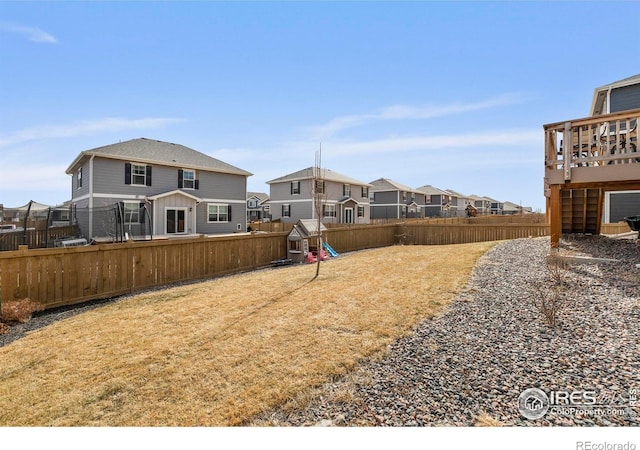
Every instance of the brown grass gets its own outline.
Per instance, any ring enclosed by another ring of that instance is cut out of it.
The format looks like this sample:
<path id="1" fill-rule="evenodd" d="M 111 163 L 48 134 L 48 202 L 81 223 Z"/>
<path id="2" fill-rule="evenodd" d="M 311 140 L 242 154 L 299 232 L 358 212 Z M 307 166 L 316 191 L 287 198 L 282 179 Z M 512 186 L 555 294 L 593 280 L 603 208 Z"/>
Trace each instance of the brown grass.
<path id="1" fill-rule="evenodd" d="M 465 286 L 465 281 L 476 261 L 493 243 L 443 246 L 407 246 L 378 249 L 347 255 L 323 264 L 319 278 L 312 282 L 316 266 L 306 265 L 249 273 L 140 295 L 56 323 L 0 349 L 0 425 L 21 426 L 234 426 L 265 410 L 310 391 L 332 377 L 346 373 L 361 360 L 382 354 L 390 342 L 411 332 L 421 320 L 439 313 Z"/>

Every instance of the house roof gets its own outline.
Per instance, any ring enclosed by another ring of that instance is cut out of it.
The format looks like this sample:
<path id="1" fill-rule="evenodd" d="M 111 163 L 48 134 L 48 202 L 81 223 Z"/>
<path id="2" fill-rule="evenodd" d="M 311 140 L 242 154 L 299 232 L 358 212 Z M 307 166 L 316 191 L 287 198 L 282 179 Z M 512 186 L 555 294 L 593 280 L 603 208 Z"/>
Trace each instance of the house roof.
<path id="1" fill-rule="evenodd" d="M 86 159 L 93 156 L 130 161 L 148 163 L 203 170 L 247 176 L 251 176 L 251 173 L 182 145 L 144 138 L 140 138 L 87 150 L 81 152 L 66 170 L 67 175 L 73 173 L 79 164 Z"/>
<path id="2" fill-rule="evenodd" d="M 318 221 L 315 219 L 300 219 L 294 227 L 298 234 L 304 238 L 318 235 Z M 320 223 L 320 232 L 326 231 L 327 229 L 324 224 Z"/>
<path id="3" fill-rule="evenodd" d="M 468 198 L 470 197 L 466 195 L 465 195 L 451 189 L 446 189 L 445 191 L 458 198 L 463 198 L 461 199 Z"/>
<path id="4" fill-rule="evenodd" d="M 417 191 L 430 195 L 451 195 L 451 193 L 445 191 L 430 185 L 427 185 L 417 188 Z"/>
<path id="5" fill-rule="evenodd" d="M 190 199 L 198 203 L 199 203 L 203 200 L 179 189 L 147 197 L 150 200 L 157 200 L 161 198 L 163 198 L 174 195 L 179 195 Z"/>
<path id="6" fill-rule="evenodd" d="M 386 178 L 380 178 L 369 183 L 373 187 L 372 191 L 396 191 L 417 192 L 415 189 L 410 187 Z"/>
<path id="7" fill-rule="evenodd" d="M 263 202 L 269 200 L 269 195 L 265 193 L 259 192 L 247 192 L 247 199 L 250 199 L 251 197 L 255 197 L 261 202 Z"/>
<path id="8" fill-rule="evenodd" d="M 608 92 L 612 89 L 624 87 L 637 84 L 640 84 L 640 74 L 638 74 L 597 88 L 595 88 L 590 113 L 591 116 L 605 114 L 604 107 Z"/>
<path id="9" fill-rule="evenodd" d="M 351 184 L 363 186 L 372 186 L 368 183 L 354 179 L 329 169 L 320 169 L 321 174 L 320 178 L 326 181 L 331 181 L 346 184 Z M 266 182 L 268 184 L 270 184 L 314 178 L 314 167 L 310 167 Z"/>

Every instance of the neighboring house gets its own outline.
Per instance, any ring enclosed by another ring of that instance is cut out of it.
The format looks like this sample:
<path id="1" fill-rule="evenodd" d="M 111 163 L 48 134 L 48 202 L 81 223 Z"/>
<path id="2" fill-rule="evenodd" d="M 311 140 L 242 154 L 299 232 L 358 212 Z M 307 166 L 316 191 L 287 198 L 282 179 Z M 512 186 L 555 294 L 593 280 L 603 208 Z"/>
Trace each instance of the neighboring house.
<path id="1" fill-rule="evenodd" d="M 591 116 L 617 112 L 640 108 L 640 74 L 639 74 L 595 89 L 591 108 Z M 640 191 L 605 192 L 602 223 L 614 223 L 622 221 L 624 217 L 640 215 Z M 630 125 L 637 127 L 637 123 Z"/>
<path id="2" fill-rule="evenodd" d="M 489 214 L 490 212 L 492 200 L 486 197 L 483 197 L 472 194 L 469 197 L 470 202 L 476 209 L 479 215 Z"/>
<path id="3" fill-rule="evenodd" d="M 445 192 L 449 193 L 452 197 L 456 198 L 456 208 L 455 215 L 459 217 L 465 217 L 467 214 L 466 209 L 469 204 L 473 205 L 471 200 L 468 196 L 454 190 L 450 189 L 446 189 Z"/>
<path id="4" fill-rule="evenodd" d="M 272 220 L 279 220 L 286 223 L 294 223 L 301 219 L 310 219 L 317 218 L 317 212 L 314 206 L 314 198 L 317 191 L 322 204 L 320 213 L 322 222 L 327 223 L 365 224 L 370 222 L 369 183 L 359 181 L 328 169 L 320 169 L 320 181 L 314 183 L 314 168 L 310 167 L 267 182 L 270 187 L 270 209 Z"/>
<path id="5" fill-rule="evenodd" d="M 269 198 L 268 194 L 264 193 L 256 192 L 247 192 L 247 218 L 248 222 L 255 222 L 270 218 L 269 217 L 269 206 L 268 202 Z"/>
<path id="6" fill-rule="evenodd" d="M 381 178 L 370 182 L 370 199 L 371 219 L 390 219 L 421 218 L 425 217 L 425 194 L 414 189 L 386 178 Z"/>
<path id="7" fill-rule="evenodd" d="M 417 188 L 417 191 L 425 194 L 425 217 L 451 217 L 457 215 L 457 198 L 450 192 L 439 189 L 430 185 L 427 185 Z"/>
<path id="8" fill-rule="evenodd" d="M 488 198 L 490 201 L 490 214 L 497 215 L 502 215 L 504 210 L 504 203 L 494 199 L 490 198 Z"/>
<path id="9" fill-rule="evenodd" d="M 114 226 L 119 226 L 132 236 L 149 234 L 158 235 L 213 234 L 246 231 L 246 192 L 247 178 L 251 173 L 184 146 L 177 144 L 141 138 L 84 151 L 80 153 L 65 172 L 72 177 L 72 203 L 82 234 L 88 238 L 112 237 Z M 116 211 L 115 217 L 110 211 Z"/>

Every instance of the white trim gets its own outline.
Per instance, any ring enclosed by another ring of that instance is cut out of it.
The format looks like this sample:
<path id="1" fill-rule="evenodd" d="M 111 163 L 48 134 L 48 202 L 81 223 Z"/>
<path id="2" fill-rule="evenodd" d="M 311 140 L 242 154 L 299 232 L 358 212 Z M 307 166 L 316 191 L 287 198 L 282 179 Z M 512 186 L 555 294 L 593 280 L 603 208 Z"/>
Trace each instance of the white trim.
<path id="1" fill-rule="evenodd" d="M 72 202 L 75 202 L 87 199 L 91 199 L 91 195 L 89 194 L 84 194 L 84 195 L 77 197 L 72 198 Z"/>
<path id="2" fill-rule="evenodd" d="M 165 235 L 181 235 L 190 234 L 189 229 L 189 224 L 188 220 L 189 214 L 189 207 L 183 207 L 165 206 L 164 211 L 164 227 Z M 167 229 L 167 214 L 168 210 L 183 211 L 185 212 L 185 216 L 184 231 L 182 232 L 169 233 Z"/>
<path id="3" fill-rule="evenodd" d="M 105 194 L 97 193 L 93 194 L 93 198 L 106 198 L 127 199 L 140 200 L 144 200 L 148 197 L 147 196 L 143 194 L 111 194 L 103 193 Z"/>
<path id="4" fill-rule="evenodd" d="M 295 200 L 291 199 L 293 200 L 271 200 L 270 203 L 276 204 L 280 203 L 284 204 L 295 203 L 304 203 L 308 202 L 312 203 L 313 201 L 313 199 L 299 199 Z"/>
<path id="5" fill-rule="evenodd" d="M 219 203 L 238 204 L 242 204 L 246 206 L 246 200 L 238 199 L 232 199 L 234 200 L 226 199 L 217 199 L 207 198 L 203 198 L 199 200 L 201 201 L 199 202 L 215 203 Z"/>
<path id="6" fill-rule="evenodd" d="M 202 201 L 200 198 L 188 193 L 178 189 L 170 191 L 145 197 L 149 200 L 156 200 L 174 195 L 180 195 L 188 198 L 198 203 Z"/>

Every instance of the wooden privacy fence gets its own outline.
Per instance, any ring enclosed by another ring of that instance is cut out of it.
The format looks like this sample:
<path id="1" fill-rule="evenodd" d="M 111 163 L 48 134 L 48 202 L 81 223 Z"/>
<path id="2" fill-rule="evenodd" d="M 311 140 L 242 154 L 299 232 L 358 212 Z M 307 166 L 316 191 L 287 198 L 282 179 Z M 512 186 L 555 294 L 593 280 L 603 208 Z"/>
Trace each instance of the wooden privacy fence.
<path id="1" fill-rule="evenodd" d="M 549 235 L 549 226 L 545 224 L 520 224 L 480 225 L 418 224 L 408 223 L 404 225 L 398 225 L 399 231 L 398 235 L 403 237 L 408 244 L 427 245 L 443 245 L 493 241 L 545 236 Z"/>
<path id="2" fill-rule="evenodd" d="M 167 241 L 165 240 L 95 245 L 83 247 L 25 250 L 0 253 L 0 290 L 3 301 L 26 298 L 42 304 L 47 308 L 78 303 L 99 298 L 106 298 L 124 294 L 147 288 L 248 270 L 267 265 L 273 260 L 286 256 L 286 233 L 269 234 L 207 238 L 203 237 Z"/>
<path id="3" fill-rule="evenodd" d="M 79 228 L 75 225 L 69 226 L 53 227 L 41 229 L 28 229 L 26 232 L 26 245 L 30 248 L 43 248 L 52 245 L 55 240 L 67 237 L 77 236 Z M 25 233 L 24 230 L 7 232 L 0 233 L 0 251 L 17 250 L 20 245 L 23 245 Z"/>
<path id="4" fill-rule="evenodd" d="M 287 256 L 287 232 L 217 237 L 203 237 L 94 245 L 82 247 L 41 249 L 0 252 L 0 292 L 4 301 L 28 298 L 49 308 L 116 296 L 153 287 L 174 283 L 208 278 L 262 267 Z M 548 235 L 549 225 L 530 224 L 477 225 L 435 224 L 419 222 L 409 222 L 398 224 L 376 225 L 354 225 L 342 228 L 329 228 L 323 238 L 339 253 L 393 245 L 397 243 L 433 245 L 478 242 L 542 236 Z"/>

